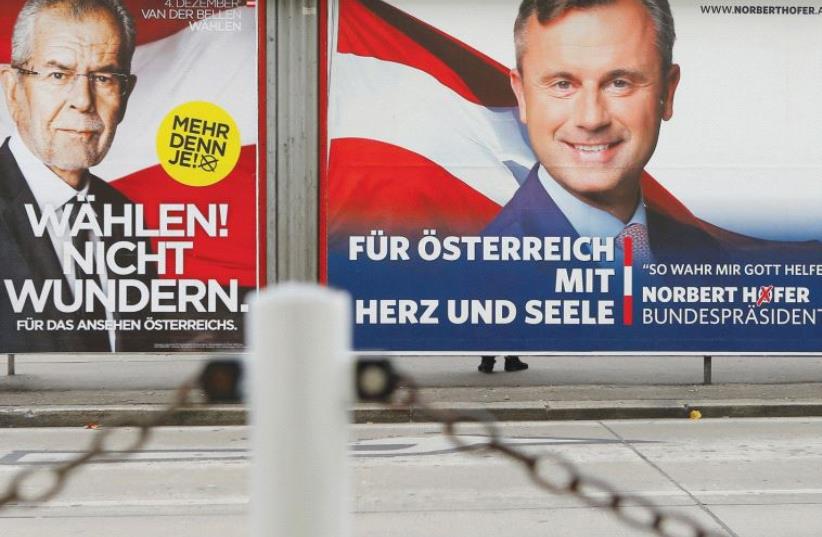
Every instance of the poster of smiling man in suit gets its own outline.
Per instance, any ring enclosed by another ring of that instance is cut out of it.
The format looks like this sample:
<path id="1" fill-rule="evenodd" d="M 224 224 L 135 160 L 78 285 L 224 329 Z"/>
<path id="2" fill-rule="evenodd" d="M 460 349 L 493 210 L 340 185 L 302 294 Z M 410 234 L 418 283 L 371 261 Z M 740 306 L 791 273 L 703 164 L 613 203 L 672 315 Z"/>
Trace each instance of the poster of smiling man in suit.
<path id="1" fill-rule="evenodd" d="M 675 33 L 673 16 L 667 0 L 623 0 L 608 2 L 593 0 L 526 0 L 521 4 L 514 31 L 517 65 L 511 72 L 511 84 L 517 99 L 520 119 L 527 127 L 531 146 L 539 161 L 521 187 L 486 229 L 486 234 L 528 236 L 540 235 L 616 237 L 631 235 L 643 262 L 683 259 L 698 255 L 704 260 L 718 260 L 721 250 L 717 241 L 696 227 L 683 224 L 646 206 L 641 187 L 641 176 L 656 147 L 662 122 L 673 118 L 675 93 L 680 79 L 680 66 L 672 62 Z"/>
<path id="2" fill-rule="evenodd" d="M 339 0 L 330 4 L 328 21 L 328 144 L 325 189 L 328 282 L 354 294 L 355 347 L 362 351 L 465 352 L 487 355 L 563 352 L 770 351 L 813 352 L 821 346 L 822 302 L 821 191 L 822 146 L 815 142 L 822 104 L 808 89 L 822 84 L 822 71 L 807 66 L 819 64 L 822 38 L 818 30 L 822 3 L 799 7 L 751 5 L 732 0 L 698 4 L 684 0 L 490 0 L 468 18 L 462 3 L 415 0 Z"/>

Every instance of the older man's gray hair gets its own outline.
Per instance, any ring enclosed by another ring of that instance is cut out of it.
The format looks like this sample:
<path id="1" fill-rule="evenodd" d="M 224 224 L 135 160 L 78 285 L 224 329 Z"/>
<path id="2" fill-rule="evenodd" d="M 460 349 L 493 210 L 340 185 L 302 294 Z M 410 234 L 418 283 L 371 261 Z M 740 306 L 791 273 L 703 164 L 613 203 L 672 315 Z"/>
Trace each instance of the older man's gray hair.
<path id="1" fill-rule="evenodd" d="M 89 13 L 102 9 L 108 11 L 116 20 L 120 29 L 122 41 L 120 61 L 126 69 L 130 70 L 131 61 L 136 44 L 136 32 L 133 18 L 121 0 L 28 0 L 24 5 L 19 13 L 13 29 L 12 40 L 12 61 L 14 65 L 23 65 L 30 60 L 33 40 L 33 31 L 37 15 L 42 11 L 53 8 L 64 8 L 70 16 L 79 19 Z"/>

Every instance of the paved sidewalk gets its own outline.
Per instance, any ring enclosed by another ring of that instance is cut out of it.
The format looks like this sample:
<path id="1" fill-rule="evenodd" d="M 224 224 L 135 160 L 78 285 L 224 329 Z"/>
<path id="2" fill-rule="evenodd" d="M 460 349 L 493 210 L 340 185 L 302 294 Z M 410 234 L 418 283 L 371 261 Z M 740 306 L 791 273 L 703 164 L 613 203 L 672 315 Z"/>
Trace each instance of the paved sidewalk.
<path id="1" fill-rule="evenodd" d="M 468 356 L 394 357 L 394 364 L 419 382 L 422 399 L 439 408 L 489 410 L 500 420 L 550 420 L 641 418 L 687 418 L 692 410 L 699 410 L 704 417 L 822 416 L 822 357 L 713 357 L 713 386 L 702 385 L 703 367 L 702 357 L 641 357 L 545 356 L 524 358 L 532 367 L 525 372 L 484 375 L 476 371 L 477 358 Z M 32 355 L 17 357 L 15 377 L 0 376 L 0 427 L 81 426 L 113 419 L 134 419 L 159 413 L 181 381 L 197 374 L 206 357 L 191 355 L 74 356 Z M 245 406 L 237 405 L 198 405 L 177 414 L 169 424 L 228 425 L 245 423 Z M 429 419 L 420 409 L 392 409 L 373 404 L 356 404 L 352 416 L 357 423 L 425 421 Z M 5 373 L 4 358 L 0 356 L 0 372 Z M 203 397 L 196 393 L 195 398 L 200 403 Z"/>

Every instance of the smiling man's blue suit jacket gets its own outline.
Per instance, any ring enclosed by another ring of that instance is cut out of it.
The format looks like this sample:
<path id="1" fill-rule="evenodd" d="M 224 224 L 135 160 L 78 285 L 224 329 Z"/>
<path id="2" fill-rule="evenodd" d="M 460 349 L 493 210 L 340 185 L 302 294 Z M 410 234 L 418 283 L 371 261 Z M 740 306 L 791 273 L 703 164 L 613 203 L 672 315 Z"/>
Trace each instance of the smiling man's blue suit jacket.
<path id="1" fill-rule="evenodd" d="M 487 236 L 579 237 L 577 233 L 567 218 L 542 185 L 538 176 L 539 164 L 532 169 L 524 183 L 519 187 L 515 194 L 482 233 Z M 677 261 L 698 262 L 707 262 L 723 260 L 723 249 L 719 242 L 701 229 L 679 222 L 648 207 L 647 212 L 647 219 L 649 238 L 655 261 L 660 263 Z"/>

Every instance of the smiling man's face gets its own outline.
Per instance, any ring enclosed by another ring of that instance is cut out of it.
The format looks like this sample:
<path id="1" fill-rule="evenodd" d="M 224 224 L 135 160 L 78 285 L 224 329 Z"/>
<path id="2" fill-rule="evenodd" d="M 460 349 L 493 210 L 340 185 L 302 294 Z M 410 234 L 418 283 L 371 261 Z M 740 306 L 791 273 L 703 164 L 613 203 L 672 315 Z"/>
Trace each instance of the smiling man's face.
<path id="1" fill-rule="evenodd" d="M 99 163 L 108 151 L 125 108 L 128 95 L 109 95 L 96 93 L 87 77 L 81 76 L 66 86 L 57 87 L 40 77 L 10 72 L 4 78 L 4 87 L 11 114 L 24 142 L 33 153 L 57 173 L 84 170 Z M 122 39 L 116 21 L 107 11 L 97 10 L 87 13 L 78 20 L 60 7 L 45 10 L 38 14 L 34 25 L 31 46 L 31 57 L 23 68 L 41 73 L 64 71 L 86 74 L 90 72 L 123 72 L 126 67 L 121 65 Z"/>
<path id="2" fill-rule="evenodd" d="M 675 65 L 663 75 L 653 21 L 639 0 L 619 0 L 613 3 L 584 9 L 572 9 L 542 25 L 532 15 L 525 28 L 524 53 L 521 59 L 521 71 L 511 71 L 511 82 L 518 99 L 521 120 L 526 123 L 532 146 L 541 163 L 559 184 L 586 203 L 610 212 L 624 221 L 629 219 L 638 201 L 640 175 L 654 151 L 658 138 L 661 120 L 672 117 L 673 98 L 679 78 L 679 68 Z"/>

